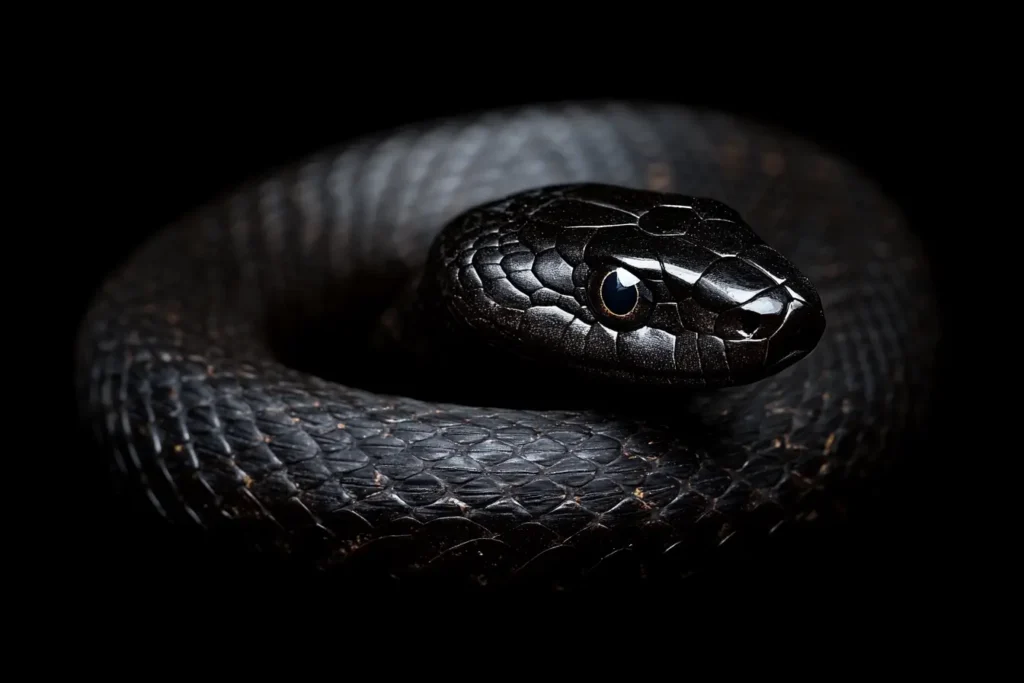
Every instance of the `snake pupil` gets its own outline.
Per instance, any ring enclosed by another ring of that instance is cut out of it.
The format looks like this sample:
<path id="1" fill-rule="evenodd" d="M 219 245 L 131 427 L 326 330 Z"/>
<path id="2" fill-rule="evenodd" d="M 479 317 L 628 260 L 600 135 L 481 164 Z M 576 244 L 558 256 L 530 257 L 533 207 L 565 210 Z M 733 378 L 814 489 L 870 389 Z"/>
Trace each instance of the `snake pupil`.
<path id="1" fill-rule="evenodd" d="M 627 270 L 619 268 L 609 272 L 602 283 L 601 294 L 604 305 L 615 316 L 625 316 L 631 313 L 637 305 L 639 294 L 637 286 L 638 278 Z"/>

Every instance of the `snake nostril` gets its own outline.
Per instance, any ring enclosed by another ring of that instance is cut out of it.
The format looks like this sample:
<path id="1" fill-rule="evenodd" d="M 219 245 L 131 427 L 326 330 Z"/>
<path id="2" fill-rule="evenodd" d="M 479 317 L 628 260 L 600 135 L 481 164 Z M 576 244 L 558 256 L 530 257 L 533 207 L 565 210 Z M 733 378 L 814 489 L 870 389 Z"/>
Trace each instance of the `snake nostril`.
<path id="1" fill-rule="evenodd" d="M 723 339 L 732 340 L 750 339 L 757 331 L 761 324 L 761 316 L 753 311 L 737 308 L 723 313 L 718 320 L 717 332 Z"/>
<path id="2" fill-rule="evenodd" d="M 739 318 L 739 324 L 738 328 L 739 332 L 748 337 L 752 336 L 757 330 L 760 324 L 760 315 L 752 311 L 746 310 L 741 310 Z"/>

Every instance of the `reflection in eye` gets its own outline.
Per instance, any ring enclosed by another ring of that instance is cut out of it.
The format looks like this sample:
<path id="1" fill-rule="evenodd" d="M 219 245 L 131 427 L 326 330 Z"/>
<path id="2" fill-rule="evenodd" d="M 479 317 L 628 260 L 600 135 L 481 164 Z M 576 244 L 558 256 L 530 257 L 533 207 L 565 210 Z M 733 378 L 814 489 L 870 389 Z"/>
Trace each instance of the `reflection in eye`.
<path id="1" fill-rule="evenodd" d="M 620 317 L 630 314 L 636 307 L 639 297 L 637 285 L 640 279 L 624 268 L 617 268 L 606 275 L 601 288 L 601 295 L 604 305 L 612 314 Z"/>

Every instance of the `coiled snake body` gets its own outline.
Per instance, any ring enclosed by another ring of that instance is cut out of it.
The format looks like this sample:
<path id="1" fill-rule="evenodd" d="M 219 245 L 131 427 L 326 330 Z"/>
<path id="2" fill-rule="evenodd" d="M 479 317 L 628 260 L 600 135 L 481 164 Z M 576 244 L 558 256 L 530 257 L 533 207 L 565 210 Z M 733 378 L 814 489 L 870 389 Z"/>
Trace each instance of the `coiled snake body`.
<path id="1" fill-rule="evenodd" d="M 667 106 L 591 103 L 524 107 L 420 125 L 364 139 L 260 179 L 178 221 L 145 245 L 102 288 L 83 325 L 78 358 L 83 415 L 119 470 L 168 518 L 325 568 L 360 568 L 398 577 L 438 571 L 491 581 L 523 576 L 584 576 L 623 566 L 672 575 L 735 536 L 768 534 L 782 524 L 812 518 L 916 438 L 929 411 L 937 314 L 925 257 L 896 207 L 854 168 L 807 142 L 727 115 Z"/>

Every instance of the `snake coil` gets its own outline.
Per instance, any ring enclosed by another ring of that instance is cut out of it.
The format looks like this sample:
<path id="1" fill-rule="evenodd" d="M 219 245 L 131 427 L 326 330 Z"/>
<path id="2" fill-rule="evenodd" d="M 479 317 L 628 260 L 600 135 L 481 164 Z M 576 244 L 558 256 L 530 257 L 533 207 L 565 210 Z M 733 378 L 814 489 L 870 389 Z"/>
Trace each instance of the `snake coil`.
<path id="1" fill-rule="evenodd" d="M 118 470 L 168 519 L 267 550 L 312 567 L 376 571 L 394 578 L 443 572 L 492 582 L 527 576 L 568 580 L 625 568 L 674 577 L 729 541 L 815 518 L 919 436 L 929 412 L 938 313 L 925 257 L 899 210 L 861 173 L 808 141 L 723 114 L 669 106 L 611 102 L 523 107 L 410 126 L 328 151 L 252 182 L 168 226 L 132 256 L 101 288 L 83 324 L 77 356 L 82 415 Z M 393 366 L 387 390 L 369 383 L 391 365 L 361 346 L 371 328 L 390 330 L 397 351 L 427 350 L 433 363 Z M 413 367 L 430 374 L 437 396 L 418 395 Z M 545 406 L 562 389 L 575 398 Z"/>

